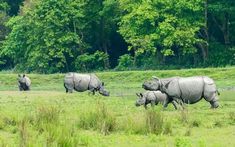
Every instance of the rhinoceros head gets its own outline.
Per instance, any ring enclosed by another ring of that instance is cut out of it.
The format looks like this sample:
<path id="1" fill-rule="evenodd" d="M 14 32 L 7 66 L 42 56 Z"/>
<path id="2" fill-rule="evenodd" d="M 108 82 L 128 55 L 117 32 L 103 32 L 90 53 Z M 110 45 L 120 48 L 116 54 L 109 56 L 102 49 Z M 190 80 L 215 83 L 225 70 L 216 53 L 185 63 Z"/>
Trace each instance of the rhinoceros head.
<path id="1" fill-rule="evenodd" d="M 22 75 L 18 74 L 18 82 L 21 84 L 25 84 L 26 83 L 25 74 Z"/>
<path id="2" fill-rule="evenodd" d="M 160 90 L 160 82 L 159 78 L 155 77 L 153 77 L 153 79 L 149 81 L 145 81 L 142 85 L 142 87 L 146 90 L 155 91 L 156 90 Z"/>
<path id="3" fill-rule="evenodd" d="M 136 104 L 134 105 L 139 106 L 144 105 L 146 103 L 146 99 L 143 95 L 142 93 L 137 94 L 139 93 L 136 93 L 136 94 L 138 97 L 137 101 L 136 99 Z"/>
<path id="4" fill-rule="evenodd" d="M 108 92 L 104 87 L 104 83 L 102 82 L 101 86 L 99 88 L 99 93 L 104 96 L 109 96 L 110 92 L 109 94 L 109 90 Z"/>

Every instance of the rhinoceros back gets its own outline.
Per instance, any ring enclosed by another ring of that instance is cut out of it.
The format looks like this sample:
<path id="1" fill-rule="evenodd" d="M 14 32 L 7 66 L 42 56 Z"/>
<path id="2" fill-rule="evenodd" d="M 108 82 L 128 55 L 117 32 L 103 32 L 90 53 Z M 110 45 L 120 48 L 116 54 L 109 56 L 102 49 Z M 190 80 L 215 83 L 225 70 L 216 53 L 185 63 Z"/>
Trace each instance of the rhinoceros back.
<path id="1" fill-rule="evenodd" d="M 204 89 L 204 84 L 203 77 L 188 77 L 186 78 L 179 78 L 179 86 L 181 93 L 181 97 L 185 103 L 187 103 L 192 104 L 197 102 L 202 98 Z"/>
<path id="2" fill-rule="evenodd" d="M 77 91 L 82 92 L 88 90 L 88 86 L 90 82 L 90 78 L 91 78 L 89 74 L 82 74 L 74 73 L 74 80 L 73 78 L 74 82 L 74 89 Z"/>

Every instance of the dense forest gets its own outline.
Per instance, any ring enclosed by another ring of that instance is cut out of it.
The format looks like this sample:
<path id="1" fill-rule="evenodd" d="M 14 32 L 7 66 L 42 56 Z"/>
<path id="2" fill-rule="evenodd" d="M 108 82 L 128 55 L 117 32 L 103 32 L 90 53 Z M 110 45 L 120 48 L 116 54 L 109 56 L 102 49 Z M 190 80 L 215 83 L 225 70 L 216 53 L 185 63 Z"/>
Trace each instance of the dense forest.
<path id="1" fill-rule="evenodd" d="M 231 65 L 235 64 L 235 0 L 0 0 L 0 69 L 27 72 L 49 73 L 73 71 L 81 71 L 81 72 L 113 69 L 118 70 L 141 69 L 169 69 L 201 67 L 214 67 Z"/>

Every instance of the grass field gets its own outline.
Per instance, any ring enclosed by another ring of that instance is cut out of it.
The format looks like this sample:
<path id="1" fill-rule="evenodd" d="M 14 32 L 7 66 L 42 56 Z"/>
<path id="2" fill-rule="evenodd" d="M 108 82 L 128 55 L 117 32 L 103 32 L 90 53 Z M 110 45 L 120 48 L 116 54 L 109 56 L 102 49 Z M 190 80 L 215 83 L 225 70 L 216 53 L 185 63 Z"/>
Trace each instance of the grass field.
<path id="1" fill-rule="evenodd" d="M 235 146 L 235 105 L 235 68 L 209 68 L 205 69 L 174 70 L 162 71 L 136 71 L 114 72 L 103 72 L 97 74 L 106 84 L 111 93 L 111 97 L 103 97 L 98 94 L 94 95 L 88 95 L 88 92 L 80 93 L 66 94 L 63 85 L 63 74 L 42 75 L 34 74 L 29 75 L 32 81 L 32 90 L 28 92 L 19 92 L 17 88 L 17 74 L 11 73 L 0 73 L 0 146 L 65 146 L 132 146 L 136 147 L 141 146 L 205 146 L 219 146 Z M 147 111 L 142 107 L 135 107 L 134 103 L 136 99 L 135 93 L 144 90 L 140 87 L 144 80 L 150 79 L 154 75 L 159 77 L 182 76 L 205 75 L 212 77 L 215 81 L 220 91 L 220 101 L 221 107 L 215 110 L 210 109 L 210 104 L 203 100 L 196 104 L 192 105 L 188 105 L 184 111 L 181 110 L 175 111 L 171 104 L 166 110 L 162 110 L 162 106 L 156 106 L 153 111 L 150 107 Z"/>

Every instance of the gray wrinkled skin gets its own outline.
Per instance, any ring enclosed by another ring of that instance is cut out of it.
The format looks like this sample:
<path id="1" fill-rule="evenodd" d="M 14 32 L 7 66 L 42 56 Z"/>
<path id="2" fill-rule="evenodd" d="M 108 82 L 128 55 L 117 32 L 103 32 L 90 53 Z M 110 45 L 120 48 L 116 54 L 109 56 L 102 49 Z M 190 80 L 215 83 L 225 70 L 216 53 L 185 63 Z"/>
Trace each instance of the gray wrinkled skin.
<path id="1" fill-rule="evenodd" d="M 160 91 L 146 91 L 146 92 L 138 94 L 139 93 L 135 94 L 139 97 L 138 98 L 136 101 L 136 104 L 135 104 L 137 107 L 143 105 L 144 105 L 145 109 L 147 109 L 147 105 L 150 104 L 151 104 L 152 107 L 159 104 L 160 102 L 163 105 L 168 98 L 168 96 L 164 93 L 163 93 Z M 172 100 L 171 102 L 174 106 L 176 110 L 177 108 L 176 104 L 178 103 Z"/>
<path id="2" fill-rule="evenodd" d="M 216 88 L 214 81 L 210 78 L 206 76 L 196 76 L 194 77 L 189 77 L 185 78 L 181 77 L 177 77 L 162 79 L 155 77 L 150 81 L 147 81 L 143 83 L 142 87 L 147 90 L 159 90 L 165 93 L 170 97 L 175 100 L 180 100 L 182 103 L 193 104 L 199 101 L 203 98 L 211 104 L 211 108 L 215 108 L 219 107 L 217 93 L 219 94 Z M 167 107 L 167 102 L 165 104 Z"/>
<path id="3" fill-rule="evenodd" d="M 19 73 L 18 78 L 18 86 L 20 91 L 29 91 L 30 90 L 31 80 L 29 79 L 30 78 L 25 75 L 20 75 Z"/>
<path id="4" fill-rule="evenodd" d="M 73 91 L 74 90 L 80 92 L 85 92 L 83 91 L 90 90 L 94 95 L 97 90 L 101 95 L 105 96 L 109 96 L 109 92 L 104 88 L 104 83 L 100 81 L 96 75 L 94 74 L 86 74 L 72 73 L 68 73 L 65 75 L 64 82 L 64 86 L 66 90 L 66 94 L 67 92 L 72 93 Z"/>

